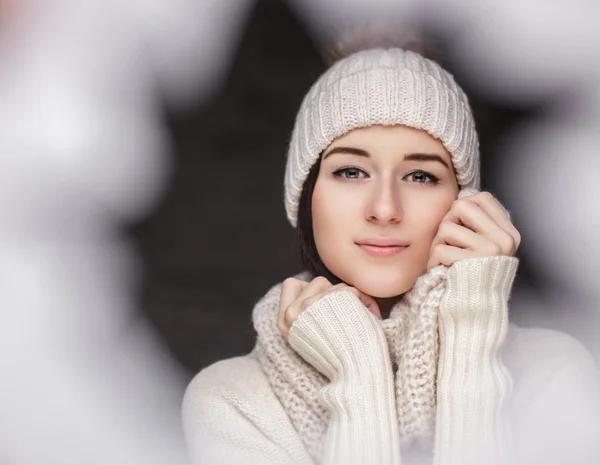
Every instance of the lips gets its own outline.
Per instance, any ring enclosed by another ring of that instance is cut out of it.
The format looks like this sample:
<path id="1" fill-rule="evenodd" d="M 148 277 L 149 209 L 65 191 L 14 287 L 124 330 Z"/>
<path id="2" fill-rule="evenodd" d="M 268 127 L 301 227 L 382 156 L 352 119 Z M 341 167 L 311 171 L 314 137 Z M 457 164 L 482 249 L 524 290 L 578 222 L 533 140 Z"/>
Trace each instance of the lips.
<path id="1" fill-rule="evenodd" d="M 372 238 L 368 239 L 356 241 L 356 243 L 362 250 L 370 255 L 378 257 L 388 257 L 396 255 L 406 249 L 409 245 L 408 243 L 394 238 Z"/>

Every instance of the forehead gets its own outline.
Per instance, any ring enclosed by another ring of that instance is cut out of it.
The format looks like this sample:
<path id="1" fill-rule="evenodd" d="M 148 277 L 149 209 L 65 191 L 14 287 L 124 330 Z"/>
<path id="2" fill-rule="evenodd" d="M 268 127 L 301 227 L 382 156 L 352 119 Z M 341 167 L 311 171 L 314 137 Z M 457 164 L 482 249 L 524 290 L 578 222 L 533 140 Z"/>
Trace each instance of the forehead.
<path id="1" fill-rule="evenodd" d="M 326 151 L 332 148 L 342 146 L 350 146 L 360 148 L 368 152 L 373 156 L 381 155 L 394 154 L 403 155 L 411 153 L 434 153 L 439 155 L 447 161 L 451 163 L 452 159 L 451 155 L 440 141 L 425 131 L 401 125 L 391 126 L 382 126 L 378 125 L 354 129 L 336 139 L 327 147 Z"/>

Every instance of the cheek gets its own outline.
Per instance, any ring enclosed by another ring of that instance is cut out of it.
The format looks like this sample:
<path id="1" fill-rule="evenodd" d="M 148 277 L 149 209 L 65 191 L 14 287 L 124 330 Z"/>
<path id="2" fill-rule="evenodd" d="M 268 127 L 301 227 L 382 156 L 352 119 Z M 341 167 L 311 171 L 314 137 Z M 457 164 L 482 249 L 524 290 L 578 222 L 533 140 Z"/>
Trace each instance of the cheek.
<path id="1" fill-rule="evenodd" d="M 313 232 L 316 248 L 323 263 L 335 274 L 340 275 L 346 267 L 347 248 L 349 233 L 355 228 L 356 218 L 356 204 L 348 201 L 348 195 L 344 195 L 344 193 L 325 182 L 320 185 L 318 181 L 313 192 L 312 203 Z"/>
<path id="2" fill-rule="evenodd" d="M 419 233 L 423 239 L 423 242 L 430 245 L 438 232 L 439 226 L 441 222 L 450 209 L 454 201 L 454 197 L 446 199 L 440 199 L 434 202 L 428 202 L 427 207 L 417 208 L 415 214 L 419 216 L 415 224 L 420 225 L 419 229 Z"/>
<path id="3" fill-rule="evenodd" d="M 334 192 L 329 192 L 326 186 L 321 183 L 317 182 L 313 193 L 312 202 L 312 208 L 313 230 L 314 235 L 317 246 L 335 242 L 332 240 L 336 233 L 336 226 L 341 219 L 340 215 L 336 215 L 337 200 Z"/>
<path id="4" fill-rule="evenodd" d="M 341 219 L 349 217 L 355 217 L 357 213 L 357 205 L 359 204 L 360 194 L 356 192 L 356 189 L 348 189 L 337 185 L 329 179 L 326 179 L 321 182 L 317 181 L 313 192 L 312 203 L 312 207 L 313 217 L 318 217 L 318 220 L 324 222 L 335 222 Z"/>
<path id="5" fill-rule="evenodd" d="M 351 219 L 356 217 L 358 204 L 355 190 L 346 188 L 329 179 L 323 179 L 319 178 L 314 189 L 312 199 L 312 204 L 313 224 L 321 226 L 334 226 L 341 222 L 347 222 Z M 338 226 L 337 229 L 344 229 Z"/>

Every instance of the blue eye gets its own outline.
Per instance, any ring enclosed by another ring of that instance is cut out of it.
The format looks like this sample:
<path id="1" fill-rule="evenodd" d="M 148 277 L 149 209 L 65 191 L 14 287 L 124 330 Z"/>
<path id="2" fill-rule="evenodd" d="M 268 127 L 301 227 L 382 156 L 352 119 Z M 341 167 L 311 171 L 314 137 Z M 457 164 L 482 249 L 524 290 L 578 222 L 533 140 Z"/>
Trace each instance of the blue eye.
<path id="1" fill-rule="evenodd" d="M 345 167 L 347 168 L 342 168 L 334 172 L 333 171 L 333 175 L 338 177 L 342 177 L 346 179 L 357 179 L 361 178 L 361 174 L 366 176 L 366 173 L 362 170 L 358 168 L 352 167 Z"/>
<path id="2" fill-rule="evenodd" d="M 417 170 L 410 173 L 405 176 L 405 179 L 411 180 L 412 177 L 412 182 L 423 184 L 428 183 L 438 184 L 439 180 L 437 177 L 430 173 L 421 170 Z"/>

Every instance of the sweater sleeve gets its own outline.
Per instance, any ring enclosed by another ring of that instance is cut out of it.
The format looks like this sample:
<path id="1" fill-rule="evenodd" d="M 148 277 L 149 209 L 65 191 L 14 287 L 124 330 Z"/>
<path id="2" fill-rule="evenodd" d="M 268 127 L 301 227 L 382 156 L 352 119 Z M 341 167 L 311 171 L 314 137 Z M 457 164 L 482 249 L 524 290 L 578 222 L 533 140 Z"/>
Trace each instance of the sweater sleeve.
<path id="1" fill-rule="evenodd" d="M 206 368 L 196 375 L 187 387 L 182 404 L 182 423 L 191 465 L 314 465 L 314 464 L 283 408 L 276 398 L 253 353 L 218 362 Z"/>
<path id="2" fill-rule="evenodd" d="M 325 441 L 323 465 L 356 464 L 398 465 L 401 461 L 393 379 L 389 354 L 384 334 L 376 319 L 353 293 L 342 290 L 328 294 L 312 304 L 298 316 L 289 331 L 289 343 L 304 359 L 331 380 L 320 393 L 322 401 L 331 414 Z"/>
<path id="3" fill-rule="evenodd" d="M 508 301 L 519 261 L 516 257 L 497 256 L 461 260 L 449 268 L 447 290 L 440 306 L 440 355 L 438 369 L 435 465 L 481 465 L 510 463 L 512 459 L 507 410 L 512 380 L 500 357 L 500 351 L 506 336 L 508 325 Z"/>

